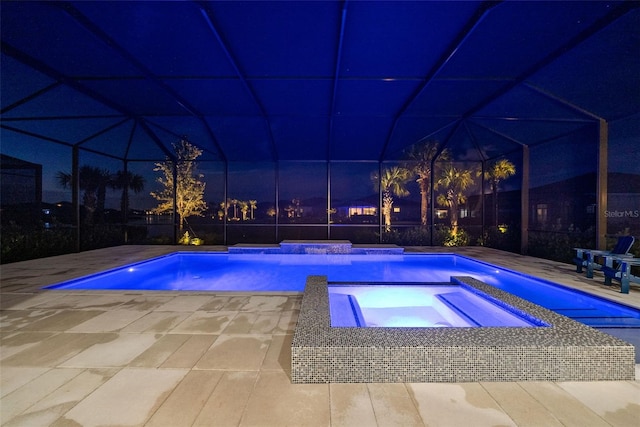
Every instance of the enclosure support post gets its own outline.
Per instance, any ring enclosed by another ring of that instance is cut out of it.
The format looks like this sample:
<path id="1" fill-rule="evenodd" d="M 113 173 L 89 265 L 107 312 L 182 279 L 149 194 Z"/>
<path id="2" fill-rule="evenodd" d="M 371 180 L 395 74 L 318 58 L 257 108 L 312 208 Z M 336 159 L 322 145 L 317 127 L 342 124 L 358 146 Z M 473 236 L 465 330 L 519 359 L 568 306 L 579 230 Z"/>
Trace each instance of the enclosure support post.
<path id="1" fill-rule="evenodd" d="M 378 163 L 378 181 L 376 184 L 378 189 L 379 209 L 378 221 L 379 223 L 379 243 L 383 243 L 383 233 L 385 232 L 384 219 L 383 207 L 384 199 L 383 201 L 382 178 L 382 164 L 380 160 Z"/>
<path id="2" fill-rule="evenodd" d="M 327 183 L 327 239 L 330 240 L 331 238 L 331 217 L 332 213 L 331 194 L 331 162 L 327 159 L 327 177 L 326 175 Z"/>
<path id="3" fill-rule="evenodd" d="M 597 196 L 596 207 L 596 247 L 600 250 L 606 250 L 607 221 L 606 216 L 608 192 L 607 185 L 608 157 L 608 124 L 606 120 L 600 118 L 599 123 L 598 165 L 597 163 L 597 187 L 596 192 Z"/>
<path id="4" fill-rule="evenodd" d="M 486 222 L 485 199 L 485 181 L 486 165 L 486 161 L 483 157 L 481 164 L 481 179 L 480 190 L 481 198 L 480 196 L 481 210 L 481 234 L 483 242 L 486 246 L 485 236 Z"/>
<path id="5" fill-rule="evenodd" d="M 129 190 L 130 180 L 128 169 L 128 161 L 125 159 L 123 162 L 123 193 L 121 202 L 121 210 L 122 220 L 124 232 L 124 239 L 125 245 L 129 240 L 128 231 L 129 197 Z"/>
<path id="6" fill-rule="evenodd" d="M 76 146 L 72 146 L 72 168 L 71 173 L 72 181 L 71 185 L 72 189 L 73 220 L 75 225 L 75 252 L 80 252 L 81 248 L 81 229 L 80 206 L 80 202 L 79 198 L 80 188 L 79 165 L 79 148 Z"/>
<path id="7" fill-rule="evenodd" d="M 223 198 L 223 209 L 224 213 L 222 219 L 223 217 L 223 245 L 227 245 L 228 243 L 227 231 L 228 219 L 228 208 L 227 204 L 228 196 L 228 178 L 229 172 L 228 163 L 225 159 L 224 166 L 224 175 Z"/>
<path id="8" fill-rule="evenodd" d="M 529 194 L 530 162 L 529 147 L 526 145 L 522 147 L 522 175 L 521 198 L 521 246 L 520 251 L 522 255 L 526 255 L 528 252 L 528 238 L 529 214 L 530 210 L 529 201 Z"/>
<path id="9" fill-rule="evenodd" d="M 173 162 L 173 206 L 172 210 L 173 224 L 173 244 L 177 246 L 179 233 L 180 219 L 178 218 L 177 205 L 177 183 L 178 177 L 177 166 L 178 158 Z"/>
<path id="10" fill-rule="evenodd" d="M 278 243 L 279 241 L 279 215 L 277 214 L 279 211 L 279 199 L 280 173 L 279 175 L 280 169 L 280 162 L 276 160 L 275 165 L 275 189 L 274 193 L 275 198 L 274 203 L 276 212 L 275 219 L 275 225 L 274 223 L 275 231 L 275 242 Z"/>
<path id="11" fill-rule="evenodd" d="M 434 170 L 435 166 L 435 158 L 438 156 L 434 156 L 431 160 L 430 175 L 430 181 L 429 208 L 430 212 L 427 213 L 430 214 L 430 230 L 429 245 L 432 246 L 434 245 L 433 240 L 435 224 L 435 210 L 434 206 L 435 200 L 435 191 L 434 186 L 435 174 Z M 439 153 L 436 154 L 439 155 Z"/>

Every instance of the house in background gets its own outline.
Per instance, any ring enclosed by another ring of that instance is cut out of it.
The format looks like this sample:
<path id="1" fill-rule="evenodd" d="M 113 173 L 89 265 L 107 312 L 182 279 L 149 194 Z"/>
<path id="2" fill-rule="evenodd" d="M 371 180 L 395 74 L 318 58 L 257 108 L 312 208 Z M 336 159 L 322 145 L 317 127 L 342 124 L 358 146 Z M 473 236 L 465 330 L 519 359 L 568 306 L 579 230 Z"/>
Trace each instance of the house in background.
<path id="1" fill-rule="evenodd" d="M 14 223 L 24 225 L 37 225 L 41 218 L 42 198 L 42 165 L 29 162 L 8 155 L 0 154 L 0 200 L 2 224 Z"/>

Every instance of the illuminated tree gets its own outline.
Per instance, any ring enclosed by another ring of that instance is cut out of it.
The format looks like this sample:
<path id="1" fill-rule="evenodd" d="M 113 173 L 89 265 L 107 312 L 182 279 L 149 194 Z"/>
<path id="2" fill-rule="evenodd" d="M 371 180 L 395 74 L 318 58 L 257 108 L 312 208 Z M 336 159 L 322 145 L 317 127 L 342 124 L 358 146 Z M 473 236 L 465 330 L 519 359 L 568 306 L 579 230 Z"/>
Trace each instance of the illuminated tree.
<path id="1" fill-rule="evenodd" d="M 515 165 L 507 159 L 502 158 L 493 163 L 484 174 L 484 178 L 490 183 L 493 202 L 494 216 L 495 226 L 497 227 L 499 222 L 498 219 L 498 200 L 499 182 L 513 175 L 515 175 L 516 171 Z"/>
<path id="2" fill-rule="evenodd" d="M 240 210 L 242 215 L 242 220 L 246 222 L 247 218 L 249 211 L 249 203 L 246 201 L 239 201 Z"/>
<path id="3" fill-rule="evenodd" d="M 218 212 L 218 216 L 220 220 L 221 220 L 225 219 L 223 218 L 228 215 L 228 210 L 230 206 L 230 202 L 228 201 L 231 199 L 227 199 L 227 201 L 224 201 L 220 203 L 220 208 L 221 208 Z"/>
<path id="4" fill-rule="evenodd" d="M 456 168 L 451 162 L 445 165 L 439 178 L 433 188 L 444 187 L 444 193 L 438 195 L 437 200 L 438 204 L 448 208 L 450 217 L 451 227 L 451 233 L 454 237 L 457 234 L 459 213 L 459 206 L 467 201 L 465 192 L 474 182 L 471 170 Z"/>
<path id="5" fill-rule="evenodd" d="M 155 164 L 154 171 L 161 172 L 163 176 L 157 177 L 157 182 L 163 186 L 163 190 L 156 192 L 151 192 L 151 196 L 161 202 L 153 211 L 159 213 L 172 212 L 174 208 L 174 165 L 176 170 L 176 189 L 175 196 L 176 204 L 175 208 L 179 218 L 180 230 L 182 230 L 186 218 L 190 216 L 202 216 L 207 207 L 204 197 L 205 183 L 201 181 L 203 175 L 198 173 L 195 160 L 202 154 L 202 150 L 201 150 L 184 139 L 173 145 L 176 155 L 176 161 L 168 158 L 163 162 Z"/>
<path id="6" fill-rule="evenodd" d="M 389 168 L 385 168 L 382 172 L 380 178 L 377 173 L 372 174 L 372 179 L 376 188 L 380 188 L 383 194 L 382 207 L 382 211 L 386 232 L 391 232 L 391 216 L 393 203 L 394 201 L 393 196 L 402 197 L 408 196 L 409 192 L 406 188 L 406 184 L 411 178 L 411 173 L 408 169 L 401 167 L 396 166 Z"/>
<path id="7" fill-rule="evenodd" d="M 229 198 L 228 203 L 233 206 L 233 220 L 239 220 L 238 216 L 237 215 L 239 200 L 237 199 L 230 199 Z"/>
<path id="8" fill-rule="evenodd" d="M 406 166 L 417 177 L 416 181 L 419 185 L 421 197 L 421 225 L 425 226 L 428 225 L 428 208 L 430 197 L 432 164 L 439 147 L 438 141 L 431 140 L 418 143 L 411 146 L 405 153 L 408 160 Z M 439 160 L 448 160 L 449 156 L 448 152 L 445 148 L 438 157 Z"/>

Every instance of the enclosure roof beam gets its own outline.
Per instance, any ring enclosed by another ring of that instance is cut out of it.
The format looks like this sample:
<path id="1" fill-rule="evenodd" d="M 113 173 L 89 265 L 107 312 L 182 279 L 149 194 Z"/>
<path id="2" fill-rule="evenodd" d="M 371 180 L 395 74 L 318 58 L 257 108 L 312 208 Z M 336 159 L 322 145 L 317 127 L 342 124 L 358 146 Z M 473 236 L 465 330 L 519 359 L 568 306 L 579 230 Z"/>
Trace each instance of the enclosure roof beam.
<path id="1" fill-rule="evenodd" d="M 483 163 L 487 160 L 485 154 L 481 148 L 475 136 L 471 131 L 466 120 L 465 122 L 464 120 L 463 125 L 467 134 L 471 140 L 475 148 L 479 154 L 481 158 Z"/>
<path id="2" fill-rule="evenodd" d="M 424 136 L 419 139 L 416 143 L 421 143 L 428 140 L 435 135 L 439 133 L 445 129 L 454 125 L 458 123 L 459 119 L 456 119 L 449 123 Z"/>
<path id="3" fill-rule="evenodd" d="M 523 86 L 559 104 L 567 107 L 577 112 L 582 115 L 590 118 L 597 121 L 602 120 L 603 118 L 590 111 L 576 105 L 561 97 L 543 89 L 530 83 L 525 82 Z"/>
<path id="4" fill-rule="evenodd" d="M 86 142 L 94 138 L 106 133 L 115 128 L 132 119 L 128 118 L 124 118 L 116 123 L 105 128 L 85 138 L 74 144 L 76 146 L 80 146 Z"/>
<path id="5" fill-rule="evenodd" d="M 3 117 L 2 120 L 4 121 L 19 122 L 29 121 L 52 120 L 68 120 L 91 119 L 100 119 L 117 118 L 121 118 L 124 116 L 121 114 L 112 114 L 108 115 L 85 115 L 63 116 L 40 116 L 18 117 Z"/>
<path id="6" fill-rule="evenodd" d="M 71 79 L 36 59 L 30 56 L 4 41 L 1 43 L 2 52 L 15 59 L 67 86 L 97 101 L 128 118 L 135 118 L 137 116 L 119 104 L 115 103 L 99 94 L 75 80 Z M 160 149 L 166 152 L 166 148 L 156 136 L 154 140 Z M 45 137 L 33 134 L 34 136 L 67 145 L 68 143 Z"/>
<path id="7" fill-rule="evenodd" d="M 174 91 L 173 89 L 163 82 L 135 57 L 97 26 L 88 18 L 68 2 L 60 3 L 60 7 L 70 16 L 92 34 L 100 40 L 107 46 L 115 51 L 142 73 L 145 78 L 163 90 L 183 109 L 190 115 L 197 118 L 204 123 L 206 122 L 202 114 L 187 101 Z M 219 152 L 223 158 L 222 149 L 214 137 L 212 141 L 218 152 Z"/>
<path id="8" fill-rule="evenodd" d="M 0 128 L 6 129 L 14 132 L 32 137 L 43 140 L 59 144 L 70 147 L 75 145 L 72 143 L 55 138 L 42 135 L 29 131 L 17 128 L 4 124 L 0 124 Z"/>
<path id="9" fill-rule="evenodd" d="M 442 144 L 440 144 L 436 152 L 431 159 L 432 169 L 433 171 L 433 165 L 441 154 L 444 152 L 452 137 L 456 134 L 460 127 L 463 121 L 459 120 L 454 124 L 453 128 L 443 140 Z"/>
<path id="10" fill-rule="evenodd" d="M 177 139 L 185 139 L 185 135 L 177 133 L 176 132 L 161 125 L 148 119 L 148 116 L 144 116 L 147 123 L 152 125 L 157 128 L 160 129 L 166 133 L 172 135 Z M 226 162 L 226 156 L 221 152 L 213 152 L 209 150 L 205 147 L 200 147 L 204 152 L 211 153 L 216 156 L 220 155 L 222 158 L 222 160 Z M 213 137 L 213 135 L 211 132 L 210 136 Z M 205 123 L 206 125 L 206 120 Z M 208 131 L 208 126 L 207 129 Z"/>
<path id="11" fill-rule="evenodd" d="M 176 159 L 176 154 L 167 149 L 160 139 L 144 120 L 139 117 L 136 121 L 141 128 L 149 135 L 154 142 L 158 145 L 168 158 L 175 161 Z"/>
<path id="12" fill-rule="evenodd" d="M 137 121 L 134 121 L 130 131 L 129 136 L 125 150 L 125 158 L 128 158 L 128 156 L 130 149 L 133 144 L 133 141 L 136 129 L 138 125 Z"/>
<path id="13" fill-rule="evenodd" d="M 490 10 L 502 2 L 484 2 L 455 38 L 449 47 L 434 65 L 424 78 L 421 85 L 412 93 L 401 108 L 394 117 L 393 123 L 381 151 L 379 161 L 383 161 L 392 137 L 396 129 L 399 120 L 418 97 L 448 63 L 468 38 L 487 16 Z"/>
<path id="14" fill-rule="evenodd" d="M 241 83 L 259 109 L 266 126 L 268 133 L 271 153 L 274 161 L 278 161 L 278 155 L 272 130 L 271 124 L 264 106 L 257 96 L 254 90 L 248 81 L 245 75 L 240 68 L 234 56 L 223 39 L 216 26 L 215 25 L 206 2 L 200 2 L 200 11 L 208 27 L 216 39 Z"/>
<path id="15" fill-rule="evenodd" d="M 522 73 L 512 81 L 486 98 L 466 112 L 463 116 L 465 119 L 470 117 L 513 89 L 522 84 L 533 75 L 582 43 L 596 33 L 602 30 L 627 13 L 639 7 L 640 7 L 640 2 L 624 2 L 604 16 L 593 23 L 585 29 L 529 68 Z"/>
<path id="16" fill-rule="evenodd" d="M 77 81 L 66 76 L 49 66 L 25 53 L 4 41 L 0 41 L 2 52 L 24 64 L 50 77 L 60 83 L 70 87 L 75 90 L 91 98 L 116 111 L 123 115 L 131 118 L 136 116 L 121 105 L 115 103 L 89 88 L 83 85 Z"/>
<path id="17" fill-rule="evenodd" d="M 474 121 L 479 120 L 498 120 L 502 121 L 533 122 L 547 122 L 570 123 L 593 123 L 594 120 L 583 118 L 567 118 L 545 117 L 520 117 L 498 116 L 481 116 L 475 115 L 470 119 Z"/>
<path id="18" fill-rule="evenodd" d="M 334 123 L 334 114 L 336 105 L 336 101 L 339 82 L 339 75 L 340 71 L 345 30 L 347 15 L 347 10 L 348 0 L 344 0 L 342 7 L 340 30 L 336 49 L 335 68 L 333 79 L 333 84 L 329 115 L 329 129 L 327 145 L 327 161 L 331 160 L 331 146 Z"/>
<path id="19" fill-rule="evenodd" d="M 572 134 L 575 133 L 575 129 L 573 130 L 569 130 L 561 134 L 551 136 L 540 141 L 536 141 L 535 143 L 528 144 L 529 147 L 533 147 L 537 146 L 542 145 L 548 142 L 559 140 Z M 600 123 L 598 122 L 592 122 L 591 124 L 595 126 L 596 126 Z"/>
<path id="20" fill-rule="evenodd" d="M 2 128 L 21 134 L 42 140 L 51 142 L 55 143 L 75 149 L 78 147 L 74 144 L 54 138 L 38 134 L 33 132 L 27 131 L 2 124 L 0 124 L 0 128 Z M 101 155 L 110 158 L 118 160 L 124 160 L 119 157 L 111 154 L 101 152 L 97 150 L 87 148 L 83 148 L 83 150 L 89 152 Z"/>
<path id="21" fill-rule="evenodd" d="M 486 125 L 479 123 L 475 121 L 472 121 L 475 125 L 480 127 L 503 138 L 520 146 L 525 146 L 529 145 L 512 137 L 508 135 L 494 129 Z"/>
<path id="22" fill-rule="evenodd" d="M 0 111 L 0 114 L 4 114 L 13 109 L 30 101 L 51 90 L 57 87 L 62 83 L 59 82 L 55 82 L 23 98 L 6 107 Z"/>

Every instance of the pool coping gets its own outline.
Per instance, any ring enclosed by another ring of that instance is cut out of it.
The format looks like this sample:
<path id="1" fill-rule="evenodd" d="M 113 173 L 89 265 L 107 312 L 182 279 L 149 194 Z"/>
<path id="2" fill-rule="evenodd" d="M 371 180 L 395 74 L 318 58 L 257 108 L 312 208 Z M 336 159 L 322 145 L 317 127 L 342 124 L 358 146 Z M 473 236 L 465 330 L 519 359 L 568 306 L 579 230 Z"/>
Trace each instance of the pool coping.
<path id="1" fill-rule="evenodd" d="M 291 346 L 291 379 L 293 383 L 388 383 L 510 381 L 572 381 L 635 380 L 635 349 L 633 345 L 470 277 L 452 277 L 452 282 L 459 283 L 487 294 L 550 325 L 549 327 L 409 328 L 334 328 L 330 326 L 328 283 L 326 276 L 309 276 L 303 295 L 302 305 Z"/>

